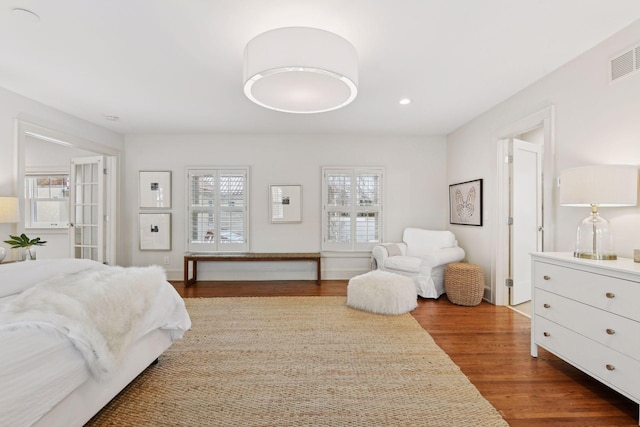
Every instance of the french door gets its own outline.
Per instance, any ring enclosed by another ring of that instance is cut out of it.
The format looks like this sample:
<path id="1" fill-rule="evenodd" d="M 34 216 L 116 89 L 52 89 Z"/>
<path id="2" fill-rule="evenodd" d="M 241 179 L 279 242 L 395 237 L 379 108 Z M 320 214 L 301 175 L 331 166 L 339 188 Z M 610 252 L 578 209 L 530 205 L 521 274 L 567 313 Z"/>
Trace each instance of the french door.
<path id="1" fill-rule="evenodd" d="M 69 249 L 71 258 L 88 259 L 103 263 L 105 262 L 105 165 L 105 156 L 91 156 L 93 157 L 72 158 L 70 168 L 70 218 Z"/>

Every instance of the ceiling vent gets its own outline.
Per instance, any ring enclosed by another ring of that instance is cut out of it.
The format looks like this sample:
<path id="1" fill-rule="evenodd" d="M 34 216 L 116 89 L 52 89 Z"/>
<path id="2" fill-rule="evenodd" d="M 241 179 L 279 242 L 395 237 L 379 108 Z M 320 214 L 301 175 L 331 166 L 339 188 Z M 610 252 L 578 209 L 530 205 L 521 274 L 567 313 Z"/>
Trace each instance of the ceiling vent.
<path id="1" fill-rule="evenodd" d="M 639 45 L 625 52 L 610 60 L 610 80 L 613 81 L 628 75 L 640 69 L 640 45 Z"/>

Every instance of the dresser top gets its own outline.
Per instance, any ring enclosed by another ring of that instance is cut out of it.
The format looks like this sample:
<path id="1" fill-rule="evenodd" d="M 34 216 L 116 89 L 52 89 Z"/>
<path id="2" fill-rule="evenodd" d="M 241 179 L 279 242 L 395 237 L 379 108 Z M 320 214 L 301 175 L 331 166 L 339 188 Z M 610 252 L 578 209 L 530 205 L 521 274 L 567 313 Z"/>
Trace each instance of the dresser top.
<path id="1" fill-rule="evenodd" d="M 593 260 L 574 257 L 572 253 L 568 252 L 537 252 L 530 255 L 537 259 L 545 259 L 557 261 L 564 263 L 596 270 L 607 271 L 629 274 L 640 276 L 640 263 L 633 262 L 633 259 L 625 258 L 619 258 L 616 260 Z"/>

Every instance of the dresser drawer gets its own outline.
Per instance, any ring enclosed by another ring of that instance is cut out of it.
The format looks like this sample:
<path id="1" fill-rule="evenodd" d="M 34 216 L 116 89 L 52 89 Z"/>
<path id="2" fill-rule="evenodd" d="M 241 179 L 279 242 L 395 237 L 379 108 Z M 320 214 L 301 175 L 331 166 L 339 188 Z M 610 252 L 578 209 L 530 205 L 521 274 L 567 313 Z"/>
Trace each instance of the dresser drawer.
<path id="1" fill-rule="evenodd" d="M 539 316 L 534 316 L 535 336 L 534 334 L 535 343 L 545 348 L 609 386 L 637 401 L 640 397 L 640 362 L 607 347 L 557 324 Z"/>
<path id="2" fill-rule="evenodd" d="M 539 316 L 565 327 L 635 359 L 640 361 L 640 323 L 573 300 L 562 296 L 539 289 L 535 289 L 534 300 L 534 313 Z"/>
<path id="3" fill-rule="evenodd" d="M 640 321 L 640 306 L 638 302 L 640 298 L 640 283 L 552 264 L 536 261 L 534 265 L 533 279 L 535 288 L 541 289 L 576 300 L 607 311 L 635 320 Z"/>

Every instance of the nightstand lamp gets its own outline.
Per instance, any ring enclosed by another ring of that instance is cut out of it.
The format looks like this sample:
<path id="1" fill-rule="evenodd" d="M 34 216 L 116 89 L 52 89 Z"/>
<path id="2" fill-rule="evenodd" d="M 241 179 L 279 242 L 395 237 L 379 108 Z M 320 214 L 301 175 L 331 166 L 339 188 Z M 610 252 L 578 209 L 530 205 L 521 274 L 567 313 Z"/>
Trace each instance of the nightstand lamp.
<path id="1" fill-rule="evenodd" d="M 581 222 L 577 229 L 576 246 L 574 256 L 580 258 L 602 260 L 617 260 L 613 242 L 613 234 L 609 221 L 601 217 L 598 211 L 598 207 L 614 207 L 637 206 L 638 184 L 638 170 L 637 166 L 621 165 L 598 165 L 573 168 L 562 171 L 560 178 L 560 206 L 569 206 L 591 207 L 591 214 Z"/>
<path id="2" fill-rule="evenodd" d="M 16 223 L 20 220 L 19 216 L 18 199 L 17 197 L 0 197 L 0 223 Z M 5 248 L 0 246 L 0 262 L 2 262 L 6 256 L 6 252 Z"/>

